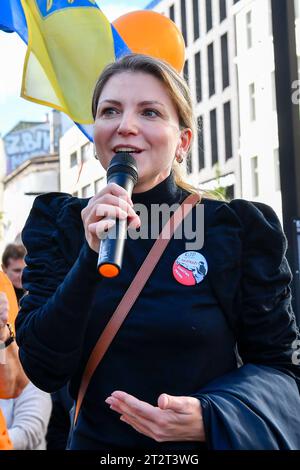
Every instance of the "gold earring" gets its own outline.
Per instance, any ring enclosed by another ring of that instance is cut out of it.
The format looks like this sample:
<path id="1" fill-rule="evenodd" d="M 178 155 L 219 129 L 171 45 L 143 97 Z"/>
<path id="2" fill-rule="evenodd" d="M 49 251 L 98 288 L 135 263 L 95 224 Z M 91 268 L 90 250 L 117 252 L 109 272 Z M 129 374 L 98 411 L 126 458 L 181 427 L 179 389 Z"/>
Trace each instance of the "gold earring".
<path id="1" fill-rule="evenodd" d="M 178 154 L 180 155 L 177 155 L 176 160 L 180 165 L 183 161 L 183 157 L 182 154 Z"/>

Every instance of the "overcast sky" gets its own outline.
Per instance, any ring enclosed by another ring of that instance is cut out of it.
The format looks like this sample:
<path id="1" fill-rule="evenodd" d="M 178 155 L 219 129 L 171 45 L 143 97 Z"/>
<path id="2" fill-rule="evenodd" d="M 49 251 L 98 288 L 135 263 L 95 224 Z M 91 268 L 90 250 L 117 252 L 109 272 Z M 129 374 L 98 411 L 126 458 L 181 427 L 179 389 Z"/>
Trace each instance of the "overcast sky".
<path id="1" fill-rule="evenodd" d="M 10 34 L 0 31 L 0 62 L 1 66 L 0 83 L 0 134 L 3 136 L 21 120 L 33 121 L 38 120 L 44 121 L 46 113 L 51 109 L 38 104 L 32 103 L 20 97 L 21 84 L 23 65 L 26 50 L 26 46 L 16 33 Z M 102 10 L 109 19 L 111 21 L 127 12 L 143 8 L 150 3 L 149 0 L 96 0 Z"/>

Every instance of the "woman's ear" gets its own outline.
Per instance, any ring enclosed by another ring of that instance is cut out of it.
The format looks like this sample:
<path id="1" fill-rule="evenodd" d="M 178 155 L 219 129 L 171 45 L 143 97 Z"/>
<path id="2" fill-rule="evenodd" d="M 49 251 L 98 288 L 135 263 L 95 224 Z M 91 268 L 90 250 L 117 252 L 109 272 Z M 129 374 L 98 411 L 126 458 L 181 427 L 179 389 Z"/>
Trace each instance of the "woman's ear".
<path id="1" fill-rule="evenodd" d="M 179 154 L 187 155 L 188 152 L 192 141 L 193 134 L 191 129 L 189 128 L 184 128 L 186 129 L 182 129 L 180 133 L 179 143 L 177 147 L 176 153 L 181 153 Z"/>

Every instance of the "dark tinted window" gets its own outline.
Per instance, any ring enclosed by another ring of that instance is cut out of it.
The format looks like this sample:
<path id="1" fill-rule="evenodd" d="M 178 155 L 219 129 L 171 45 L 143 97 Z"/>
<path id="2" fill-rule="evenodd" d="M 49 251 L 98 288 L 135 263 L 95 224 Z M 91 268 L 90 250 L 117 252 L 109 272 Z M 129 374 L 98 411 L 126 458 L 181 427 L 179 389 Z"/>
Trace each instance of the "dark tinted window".
<path id="1" fill-rule="evenodd" d="M 171 5 L 169 11 L 169 16 L 172 21 L 175 22 L 175 16 L 174 5 Z"/>
<path id="2" fill-rule="evenodd" d="M 194 36 L 194 40 L 197 40 L 200 36 L 199 14 L 199 5 L 198 0 L 193 0 L 193 20 Z"/>
<path id="3" fill-rule="evenodd" d="M 231 113 L 231 104 L 229 100 L 228 102 L 224 103 L 223 109 L 224 111 L 224 123 L 225 143 L 225 156 L 226 160 L 232 157 L 232 134 Z"/>
<path id="4" fill-rule="evenodd" d="M 206 0 L 206 27 L 208 32 L 211 28 L 212 30 L 212 1 L 210 0 Z"/>
<path id="5" fill-rule="evenodd" d="M 186 81 L 189 82 L 189 67 L 188 60 L 186 60 L 184 65 L 183 74 Z"/>
<path id="6" fill-rule="evenodd" d="M 207 50 L 208 56 L 208 63 L 209 83 L 209 96 L 212 96 L 215 92 L 215 79 L 214 60 L 214 47 L 212 42 L 208 47 L 208 52 Z"/>
<path id="7" fill-rule="evenodd" d="M 228 48 L 228 40 L 227 33 L 221 37 L 221 45 L 222 65 L 222 73 L 223 89 L 224 89 L 229 86 L 229 69 Z"/>
<path id="8" fill-rule="evenodd" d="M 221 22 L 225 19 L 227 15 L 226 8 L 226 0 L 219 0 L 219 4 L 220 18 L 220 22 Z"/>
<path id="9" fill-rule="evenodd" d="M 196 98 L 197 102 L 200 102 L 202 99 L 202 89 L 201 70 L 201 59 L 200 52 L 197 52 L 195 55 L 195 66 L 196 86 Z"/>
<path id="10" fill-rule="evenodd" d="M 218 162 L 218 150 L 217 129 L 217 113 L 215 108 L 214 110 L 210 111 L 210 121 L 211 141 L 211 151 L 212 165 L 213 165 Z"/>

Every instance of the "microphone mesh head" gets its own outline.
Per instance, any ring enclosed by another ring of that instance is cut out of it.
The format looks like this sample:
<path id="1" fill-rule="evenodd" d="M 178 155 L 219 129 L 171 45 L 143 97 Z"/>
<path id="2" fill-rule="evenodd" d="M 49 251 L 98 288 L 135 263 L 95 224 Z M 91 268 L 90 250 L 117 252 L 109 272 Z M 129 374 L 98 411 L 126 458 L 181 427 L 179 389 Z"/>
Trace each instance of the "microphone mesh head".
<path id="1" fill-rule="evenodd" d="M 107 172 L 107 178 L 109 178 L 112 174 L 120 172 L 127 173 L 131 175 L 134 180 L 134 184 L 136 184 L 138 179 L 137 163 L 134 157 L 130 153 L 126 152 L 120 152 L 115 154 L 110 163 Z"/>

